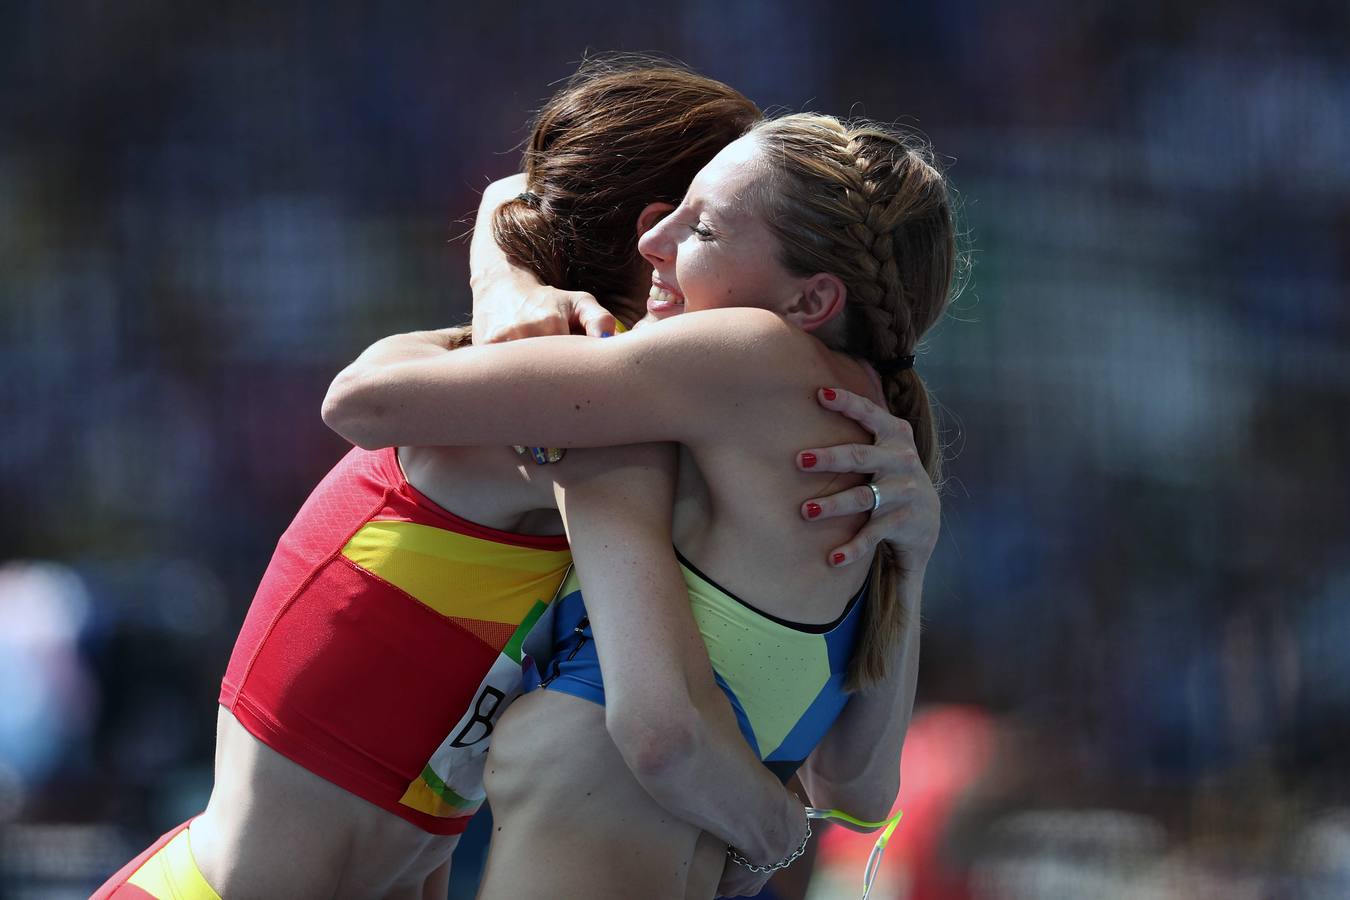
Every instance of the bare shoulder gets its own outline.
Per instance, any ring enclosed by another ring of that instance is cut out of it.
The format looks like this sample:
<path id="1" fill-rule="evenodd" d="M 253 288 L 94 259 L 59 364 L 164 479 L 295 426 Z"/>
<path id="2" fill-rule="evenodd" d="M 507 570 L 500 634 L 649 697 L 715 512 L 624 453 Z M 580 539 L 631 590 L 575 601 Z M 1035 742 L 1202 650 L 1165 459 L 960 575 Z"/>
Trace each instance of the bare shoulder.
<path id="1" fill-rule="evenodd" d="M 786 374 L 800 370 L 804 356 L 818 343 L 814 338 L 770 311 L 756 308 L 729 308 L 693 312 L 649 325 L 638 331 L 649 348 L 681 358 L 687 365 L 690 358 L 698 360 L 698 370 L 688 373 L 695 376 L 721 376 L 733 372 L 742 388 L 760 376 L 779 383 Z"/>
<path id="2" fill-rule="evenodd" d="M 768 339 L 781 338 L 801 331 L 773 312 L 753 307 L 736 307 L 692 312 L 646 325 L 639 332 L 683 339 L 687 336 L 698 335 L 705 339 L 719 343 L 750 339 Z"/>

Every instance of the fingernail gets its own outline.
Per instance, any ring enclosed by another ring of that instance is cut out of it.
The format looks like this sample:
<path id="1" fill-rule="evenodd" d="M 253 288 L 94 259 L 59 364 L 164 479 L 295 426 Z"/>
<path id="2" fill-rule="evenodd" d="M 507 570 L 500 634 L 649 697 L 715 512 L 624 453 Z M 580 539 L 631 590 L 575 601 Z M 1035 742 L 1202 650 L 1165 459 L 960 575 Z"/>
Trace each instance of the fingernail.
<path id="1" fill-rule="evenodd" d="M 816 518 L 821 514 L 822 508 L 819 504 L 812 502 L 806 504 L 806 513 L 808 518 Z"/>
<path id="2" fill-rule="evenodd" d="M 817 458 L 814 453 L 806 452 L 800 453 L 800 463 L 803 468 L 813 468 L 817 463 Z"/>
<path id="3" fill-rule="evenodd" d="M 603 331 L 600 336 L 602 338 L 607 338 L 612 337 L 613 333 L 609 331 Z"/>
<path id="4" fill-rule="evenodd" d="M 825 388 L 821 391 L 823 396 L 827 401 L 833 401 L 837 399 L 837 394 L 833 389 Z"/>
<path id="5" fill-rule="evenodd" d="M 837 552 L 832 555 L 831 560 L 832 564 L 837 566 L 843 563 L 846 558 L 845 554 L 841 552 Z"/>

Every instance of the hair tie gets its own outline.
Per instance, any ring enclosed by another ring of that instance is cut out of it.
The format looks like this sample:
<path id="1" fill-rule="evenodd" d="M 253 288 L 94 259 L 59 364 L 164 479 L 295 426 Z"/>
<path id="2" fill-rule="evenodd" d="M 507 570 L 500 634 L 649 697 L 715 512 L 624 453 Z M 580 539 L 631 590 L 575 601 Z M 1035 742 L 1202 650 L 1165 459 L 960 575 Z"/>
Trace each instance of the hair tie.
<path id="1" fill-rule="evenodd" d="M 873 364 L 874 369 L 881 375 L 886 376 L 894 375 L 899 372 L 914 368 L 915 355 L 905 355 L 891 360 Z"/>
<path id="2" fill-rule="evenodd" d="M 532 208 L 538 208 L 540 204 L 541 199 L 539 195 L 532 191 L 527 190 L 518 194 L 515 199 L 519 200 L 524 202 Z"/>

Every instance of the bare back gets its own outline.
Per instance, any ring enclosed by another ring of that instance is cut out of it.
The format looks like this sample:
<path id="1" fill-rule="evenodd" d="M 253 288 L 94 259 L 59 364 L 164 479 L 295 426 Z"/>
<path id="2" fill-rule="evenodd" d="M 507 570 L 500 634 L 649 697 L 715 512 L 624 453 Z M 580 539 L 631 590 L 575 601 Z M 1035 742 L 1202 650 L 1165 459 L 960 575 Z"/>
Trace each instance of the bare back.
<path id="1" fill-rule="evenodd" d="M 798 448 L 870 441 L 870 436 L 857 425 L 821 408 L 815 397 L 818 389 L 835 386 L 878 399 L 874 381 L 863 365 L 824 346 L 820 341 L 785 324 L 771 334 L 772 354 L 781 355 L 785 376 L 769 395 L 746 399 L 732 415 L 683 444 L 673 526 L 677 547 L 725 589 L 767 613 L 786 620 L 812 624 L 834 621 L 867 575 L 867 566 L 830 567 L 826 552 L 854 535 L 863 524 L 863 515 L 810 524 L 798 512 L 802 501 L 864 483 L 860 475 L 804 474 L 793 463 Z"/>

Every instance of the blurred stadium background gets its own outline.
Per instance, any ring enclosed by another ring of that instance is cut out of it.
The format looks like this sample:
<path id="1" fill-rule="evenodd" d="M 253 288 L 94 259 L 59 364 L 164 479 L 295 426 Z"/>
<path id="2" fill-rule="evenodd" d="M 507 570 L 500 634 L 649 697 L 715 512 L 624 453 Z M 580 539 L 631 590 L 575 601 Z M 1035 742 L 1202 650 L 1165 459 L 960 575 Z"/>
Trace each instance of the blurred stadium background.
<path id="1" fill-rule="evenodd" d="M 0 820 L 0 896 L 80 898 L 156 834 L 202 808 L 209 788 L 216 689 L 236 630 L 275 540 L 311 487 L 344 450 L 317 415 L 327 381 L 366 344 L 388 332 L 457 323 L 467 312 L 466 221 L 486 180 L 513 172 L 529 113 L 588 50 L 659 50 L 740 88 L 765 107 L 851 112 L 918 125 L 949 159 L 975 261 L 971 282 L 919 362 L 947 414 L 951 482 L 925 600 L 927 626 L 917 719 L 906 752 L 900 805 L 907 810 L 877 895 L 889 898 L 1329 898 L 1350 896 L 1350 373 L 1350 5 L 1237 2 L 756 2 L 439 4 L 235 9 L 157 1 L 128 4 L 15 2 L 0 7 Z M 833 834 L 822 840 L 810 897 L 856 897 L 859 846 Z M 472 840 L 453 896 L 472 896 Z"/>

